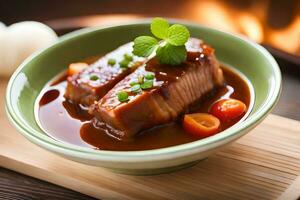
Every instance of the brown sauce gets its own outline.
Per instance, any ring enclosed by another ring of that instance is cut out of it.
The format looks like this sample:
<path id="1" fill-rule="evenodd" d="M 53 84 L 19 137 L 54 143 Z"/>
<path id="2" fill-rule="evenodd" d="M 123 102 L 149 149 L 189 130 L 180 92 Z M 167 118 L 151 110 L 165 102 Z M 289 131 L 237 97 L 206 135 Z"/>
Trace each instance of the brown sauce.
<path id="1" fill-rule="evenodd" d="M 79 105 L 75 105 L 65 100 L 64 96 L 66 85 L 65 75 L 64 78 L 60 78 L 52 84 L 46 87 L 39 104 L 38 115 L 41 126 L 50 136 L 57 140 L 85 147 L 97 148 L 103 150 L 126 151 L 154 149 L 173 146 L 198 140 L 202 138 L 195 138 L 184 131 L 181 125 L 181 120 L 149 129 L 140 133 L 131 141 L 126 142 L 117 140 L 98 129 L 94 128 L 92 117 L 87 112 L 87 110 Z M 190 112 L 207 112 L 212 104 L 216 101 L 223 98 L 234 98 L 240 100 L 246 104 L 249 109 L 250 102 L 250 91 L 246 82 L 237 74 L 227 68 L 223 68 L 224 75 L 226 82 L 225 86 L 217 88 L 200 101 L 191 106 Z M 231 126 L 237 122 L 243 117 L 227 123 L 221 122 L 221 131 Z"/>

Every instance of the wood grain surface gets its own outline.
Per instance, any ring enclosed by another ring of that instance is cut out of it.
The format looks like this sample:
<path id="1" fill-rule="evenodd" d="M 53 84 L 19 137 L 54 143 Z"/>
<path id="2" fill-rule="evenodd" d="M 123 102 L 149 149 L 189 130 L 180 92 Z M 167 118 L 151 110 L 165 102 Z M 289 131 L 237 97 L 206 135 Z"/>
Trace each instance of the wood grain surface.
<path id="1" fill-rule="evenodd" d="M 67 199 L 78 200 L 91 200 L 95 198 L 93 198 L 65 188 L 43 181 L 30 177 L 26 176 L 4 168 L 1 168 L 0 171 L 0 199 L 3 200 L 9 199 L 10 200 L 40 200 L 44 199 L 49 200 L 63 200 Z"/>
<path id="2" fill-rule="evenodd" d="M 300 183 L 300 122 L 273 115 L 269 116 L 264 122 L 251 132 L 226 148 L 193 167 L 173 173 L 153 176 L 131 176 L 115 174 L 101 168 L 84 165 L 67 160 L 42 149 L 24 139 L 8 122 L 4 114 L 3 106 L 1 106 L 0 125 L 1 129 L 6 131 L 1 131 L 0 150 L 0 166 L 26 174 L 97 198 L 110 199 L 222 199 L 274 199 L 278 198 L 285 199 L 297 199 L 300 195 L 299 187 Z M 50 191 L 46 189 L 44 194 Z M 84 197 L 74 198 L 79 199 Z"/>
<path id="3" fill-rule="evenodd" d="M 147 0 L 142 0 L 127 1 L 125 7 L 120 1 L 102 0 L 104 1 L 92 0 L 87 1 L 78 0 L 66 1 L 62 4 L 59 0 L 43 1 L 22 1 L 12 0 L 10 1 L 0 1 L 0 19 L 8 25 L 14 22 L 26 20 L 36 20 L 46 22 L 55 29 L 58 34 L 63 34 L 83 26 L 70 24 L 63 20 L 59 20 L 59 18 L 72 17 L 81 15 L 108 14 L 117 14 L 124 13 L 160 16 L 169 16 L 178 18 L 181 14 L 185 17 L 190 14 L 193 15 L 193 12 L 185 12 L 190 9 L 181 4 L 187 1 L 176 1 L 176 3 L 172 0 L 160 1 L 159 6 L 154 3 L 146 3 Z M 74 191 L 43 181 L 0 167 L 0 195 L 0 199 L 65 199 L 95 199 L 86 196 Z M 273 54 L 280 65 L 283 75 L 283 89 L 281 98 L 278 104 L 272 112 L 287 117 L 300 120 L 300 81 L 299 66 L 290 65 L 287 59 L 282 62 Z M 273 17 L 268 17 L 268 21 L 272 24 L 282 24 L 283 21 L 287 22 L 288 17 L 296 13 L 288 9 L 286 5 L 290 5 L 300 1 L 286 1 L 283 0 L 271 2 L 278 5 L 276 10 L 272 5 L 267 14 L 273 13 Z M 13 133 L 15 136 L 15 132 L 7 121 L 4 112 L 3 102 L 4 90 L 7 79 L 0 77 L 0 119 L 1 135 Z M 300 182 L 298 177 L 289 187 L 284 194 L 281 199 L 293 199 L 295 191 L 297 193 L 300 188 Z M 262 1 L 232 1 L 228 1 L 240 11 L 248 6 L 255 8 L 249 4 Z M 296 71 L 289 74 L 285 70 Z M 226 195 L 222 199 L 229 199 Z M 257 199 L 255 194 L 252 199 Z M 0 166 L 2 165 L 1 158 L 0 159 Z M 277 13 L 279 8 L 281 13 Z M 80 22 L 86 21 L 86 18 Z M 57 28 L 63 28 L 58 31 Z M 197 2 L 192 0 L 191 2 Z M 0 148 L 0 154 L 2 153 Z M 288 12 L 283 11 L 288 10 Z"/>
<path id="4" fill-rule="evenodd" d="M 2 163 L 5 162 L 1 156 L 0 156 L 0 199 L 3 200 L 39 200 L 43 199 L 52 200 L 91 200 L 95 198 L 80 193 L 73 190 L 70 190 L 54 184 L 27 176 L 8 169 L 5 169 Z M 8 79 L 0 76 L 0 126 L 1 130 L 0 137 L 3 141 L 2 135 L 10 134 L 15 132 L 10 124 L 7 119 L 4 109 L 4 100 L 5 90 Z M 2 149 L 0 147 L 0 155 L 3 153 Z"/>

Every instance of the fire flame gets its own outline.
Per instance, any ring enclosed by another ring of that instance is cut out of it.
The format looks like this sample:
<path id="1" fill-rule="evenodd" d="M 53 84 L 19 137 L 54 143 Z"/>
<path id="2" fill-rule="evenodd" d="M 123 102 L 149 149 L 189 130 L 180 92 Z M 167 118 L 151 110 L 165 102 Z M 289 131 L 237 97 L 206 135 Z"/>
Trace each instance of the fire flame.
<path id="1" fill-rule="evenodd" d="M 267 3 L 259 2 L 255 5 L 247 9 L 238 9 L 230 6 L 222 1 L 198 1 L 191 3 L 183 9 L 193 11 L 187 16 L 182 16 L 184 17 L 204 24 L 216 28 L 234 33 L 241 33 L 253 40 L 259 43 L 267 43 L 273 46 L 291 53 L 300 55 L 300 13 L 296 17 L 291 24 L 284 28 L 279 30 L 269 27 L 266 23 L 266 17 Z"/>
<path id="2" fill-rule="evenodd" d="M 283 50 L 294 53 L 300 55 L 300 16 L 295 19 L 294 22 L 287 27 L 283 29 L 279 30 L 271 30 L 269 35 L 268 42 L 274 46 Z"/>

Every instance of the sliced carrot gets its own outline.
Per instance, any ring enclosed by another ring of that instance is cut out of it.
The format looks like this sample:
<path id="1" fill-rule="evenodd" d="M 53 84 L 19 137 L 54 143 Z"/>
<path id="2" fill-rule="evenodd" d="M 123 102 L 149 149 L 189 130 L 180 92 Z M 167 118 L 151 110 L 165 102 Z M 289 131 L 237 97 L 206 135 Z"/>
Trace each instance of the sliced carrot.
<path id="1" fill-rule="evenodd" d="M 68 74 L 70 76 L 76 74 L 80 72 L 89 66 L 87 63 L 72 63 L 69 65 Z"/>
<path id="2" fill-rule="evenodd" d="M 220 100 L 214 103 L 210 110 L 210 113 L 218 118 L 222 121 L 229 121 L 235 119 L 239 117 L 246 112 L 247 107 L 246 106 L 244 103 L 238 100 L 234 99 L 222 99 L 224 100 Z"/>
<path id="3" fill-rule="evenodd" d="M 214 116 L 210 114 L 204 113 L 196 113 L 192 114 L 188 114 L 184 116 L 183 125 L 184 130 L 192 135 L 199 137 L 207 137 L 217 133 L 219 130 L 220 124 L 220 120 Z"/>

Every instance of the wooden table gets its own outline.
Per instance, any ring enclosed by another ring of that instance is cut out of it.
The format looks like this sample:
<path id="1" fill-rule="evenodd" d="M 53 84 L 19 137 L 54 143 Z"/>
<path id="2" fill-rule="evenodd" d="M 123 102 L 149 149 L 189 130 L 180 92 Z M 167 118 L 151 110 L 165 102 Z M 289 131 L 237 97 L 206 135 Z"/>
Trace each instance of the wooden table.
<path id="1" fill-rule="evenodd" d="M 27 176 L 23 175 L 7 169 L 0 167 L 0 199 L 32 199 L 68 199 L 72 200 L 77 199 L 95 199 L 74 191 L 66 189 L 62 187 L 46 182 Z M 6 114 L 4 108 L 4 97 L 6 86 L 8 79 L 6 78 L 0 77 L 0 119 L 6 119 L 5 126 L 11 128 L 7 119 Z"/>
<path id="2" fill-rule="evenodd" d="M 152 15 L 155 14 L 159 16 L 163 16 L 180 17 L 180 14 L 185 17 L 188 13 L 179 11 L 182 6 L 184 1 L 177 1 L 171 9 L 170 7 L 172 0 L 164 1 L 160 2 L 159 6 L 154 3 L 148 4 L 144 1 L 136 0 L 127 2 L 126 6 L 122 3 L 119 5 L 115 3 L 118 1 L 89 1 L 89 3 L 84 2 L 84 4 L 94 4 L 89 7 L 77 3 L 81 0 L 77 1 L 66 1 L 64 6 L 69 9 L 67 12 L 62 4 L 57 1 L 35 2 L 28 2 L 12 1 L 0 2 L 2 6 L 1 19 L 10 23 L 27 19 L 44 21 L 50 18 L 67 17 L 67 15 L 74 16 L 81 14 L 117 13 L 128 13 Z M 0 199 L 86 199 L 95 199 L 74 191 L 46 182 L 6 169 L 0 167 Z M 283 88 L 282 95 L 279 102 L 273 111 L 273 113 L 293 119 L 300 120 L 300 78 L 299 71 L 296 73 L 286 70 L 285 62 L 280 64 L 283 70 Z M 4 111 L 4 92 L 7 82 L 6 78 L 0 77 L 0 119 L 6 118 Z M 284 5 L 288 4 L 284 1 L 278 1 Z M 27 5 L 35 3 L 33 7 Z M 53 8 L 45 10 L 44 7 Z M 19 12 L 11 12 L 16 9 Z M 274 23 L 279 20 L 273 19 Z M 280 6 L 280 10 L 285 9 Z M 235 0 L 234 4 L 239 3 Z M 276 13 L 275 15 L 282 17 Z M 239 9 L 243 8 L 240 5 Z M 69 30 L 65 30 L 67 33 Z M 249 3 L 249 1 L 244 2 Z M 57 12 L 52 12 L 54 10 Z M 299 68 L 300 66 L 295 66 Z"/>
<path id="3" fill-rule="evenodd" d="M 71 190 L 42 181 L 36 179 L 31 177 L 27 176 L 2 168 L 0 168 L 0 199 L 45 199 L 47 196 L 47 199 L 94 199 L 87 196 Z M 298 120 L 300 120 L 300 89 L 299 91 L 300 83 L 300 79 L 294 74 L 290 74 L 286 71 L 283 75 L 283 90 L 282 95 L 278 104 L 272 112 L 280 115 Z M 0 93 L 1 97 L 0 106 L 0 118 L 6 118 L 4 111 L 4 95 L 7 79 L 5 78 L 1 78 L 0 83 Z"/>
<path id="4" fill-rule="evenodd" d="M 95 199 L 79 193 L 56 185 L 46 182 L 6 169 L 0 167 L 0 199 L 68 199 Z M 298 120 L 300 120 L 300 79 L 299 70 L 294 71 L 286 67 L 285 63 L 280 63 L 283 71 L 283 86 L 282 95 L 279 102 L 273 111 L 273 113 L 286 117 Z M 0 119 L 6 118 L 4 111 L 4 95 L 6 86 L 8 79 L 6 78 L 0 77 Z"/>

